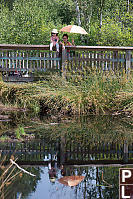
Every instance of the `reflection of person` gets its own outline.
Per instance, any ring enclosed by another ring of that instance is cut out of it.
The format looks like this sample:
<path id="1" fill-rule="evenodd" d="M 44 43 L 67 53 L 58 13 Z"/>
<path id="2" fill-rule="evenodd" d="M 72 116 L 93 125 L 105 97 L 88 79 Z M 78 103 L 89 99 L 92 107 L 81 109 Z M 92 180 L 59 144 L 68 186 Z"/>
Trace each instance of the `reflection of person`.
<path id="1" fill-rule="evenodd" d="M 65 166 L 61 165 L 61 174 L 62 176 L 66 176 L 66 172 L 64 167 Z"/>
<path id="2" fill-rule="evenodd" d="M 54 168 L 54 164 L 50 163 L 49 163 L 48 167 L 49 169 L 48 174 L 49 172 L 49 178 L 51 182 L 55 182 L 57 176 L 56 175 L 56 169 Z"/>
<path id="3" fill-rule="evenodd" d="M 75 174 L 74 170 L 70 167 L 64 167 L 64 165 L 61 165 L 61 169 L 60 167 L 61 171 L 61 175 L 64 176 L 68 176 L 75 175 Z"/>
<path id="4" fill-rule="evenodd" d="M 53 47 L 57 46 L 56 47 L 56 51 L 59 52 L 59 46 L 58 42 L 59 40 L 58 33 L 57 29 L 53 29 L 51 32 L 50 43 L 50 51 L 52 51 Z"/>

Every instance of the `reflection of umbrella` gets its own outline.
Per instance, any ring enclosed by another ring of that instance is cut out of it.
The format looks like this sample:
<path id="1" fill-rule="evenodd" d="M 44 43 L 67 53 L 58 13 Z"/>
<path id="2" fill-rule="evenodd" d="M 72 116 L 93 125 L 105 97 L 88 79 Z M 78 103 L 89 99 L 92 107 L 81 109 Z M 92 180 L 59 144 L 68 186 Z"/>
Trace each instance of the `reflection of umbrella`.
<path id="1" fill-rule="evenodd" d="M 67 26 L 66 26 L 59 30 L 63 32 L 75 33 L 84 34 L 88 34 L 82 27 L 74 25 L 69 25 Z"/>
<path id="2" fill-rule="evenodd" d="M 84 180 L 84 176 L 67 176 L 60 178 L 58 181 L 62 184 L 69 186 L 75 186 L 79 184 L 80 182 Z"/>

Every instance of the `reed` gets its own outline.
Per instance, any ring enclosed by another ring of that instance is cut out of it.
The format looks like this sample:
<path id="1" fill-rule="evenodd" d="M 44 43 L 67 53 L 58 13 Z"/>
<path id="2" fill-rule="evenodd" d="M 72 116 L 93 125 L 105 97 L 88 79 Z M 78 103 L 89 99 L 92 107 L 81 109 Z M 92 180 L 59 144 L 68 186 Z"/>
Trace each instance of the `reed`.
<path id="1" fill-rule="evenodd" d="M 10 197 L 10 193 L 11 193 L 10 187 L 15 181 L 16 177 L 19 177 L 17 176 L 21 177 L 22 173 L 21 175 L 21 171 L 16 171 L 16 168 L 12 165 L 14 164 L 10 163 L 7 165 L 5 165 L 6 157 L 5 155 L 0 164 L 0 198 L 5 199 L 3 198 L 8 198 Z M 11 156 L 11 159 L 14 160 L 14 156 Z M 1 153 L 0 156 L 1 158 Z"/>
<path id="2" fill-rule="evenodd" d="M 113 71 L 106 73 L 99 71 L 94 70 L 90 72 L 89 71 L 87 76 L 79 73 L 66 75 L 65 78 L 57 75 L 49 75 L 46 80 L 34 83 L 18 84 L 8 84 L 0 81 L 0 95 L 2 103 L 28 109 L 36 113 L 41 112 L 45 114 L 47 113 L 52 114 L 58 113 L 65 114 L 81 114 L 85 115 L 92 114 L 108 114 L 119 111 L 122 112 L 127 112 L 133 114 L 133 79 L 132 75 L 127 77 L 128 76 L 124 72 L 120 74 L 112 72 Z"/>

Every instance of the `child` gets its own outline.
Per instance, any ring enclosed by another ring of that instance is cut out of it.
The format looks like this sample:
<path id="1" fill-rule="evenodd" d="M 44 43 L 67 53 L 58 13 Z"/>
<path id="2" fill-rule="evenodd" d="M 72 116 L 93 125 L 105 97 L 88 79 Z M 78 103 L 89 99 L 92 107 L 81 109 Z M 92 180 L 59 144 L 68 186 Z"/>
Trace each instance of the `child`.
<path id="1" fill-rule="evenodd" d="M 56 47 L 56 51 L 59 52 L 59 47 L 58 40 L 59 42 L 58 33 L 57 29 L 53 29 L 51 32 L 50 43 L 51 41 L 50 46 L 50 51 L 52 51 L 53 47 L 57 46 Z"/>

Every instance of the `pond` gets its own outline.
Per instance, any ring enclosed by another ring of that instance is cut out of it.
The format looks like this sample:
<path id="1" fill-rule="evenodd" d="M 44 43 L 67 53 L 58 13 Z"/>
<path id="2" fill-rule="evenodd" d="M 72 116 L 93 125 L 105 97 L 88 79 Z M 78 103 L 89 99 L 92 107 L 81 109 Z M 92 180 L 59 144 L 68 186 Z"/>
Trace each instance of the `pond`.
<path id="1" fill-rule="evenodd" d="M 109 198 L 119 198 L 119 168 L 124 167 L 132 167 L 133 163 L 133 139 L 132 135 L 133 129 L 133 121 L 132 117 L 118 116 L 102 116 L 76 117 L 57 117 L 55 116 L 47 117 L 28 115 L 24 113 L 10 113 L 8 119 L 1 120 L 1 135 L 9 138 L 6 142 L 2 138 L 0 142 L 1 156 L 1 160 L 6 157 L 5 163 L 13 155 L 18 165 L 36 176 L 31 176 L 26 173 L 22 173 L 16 177 L 12 183 L 7 188 L 4 193 L 5 198 L 20 199 L 52 199 L 58 199 L 62 198 L 67 199 Z M 18 132 L 18 128 L 21 134 L 24 130 L 25 134 L 18 140 L 13 137 L 13 132 Z M 81 176 L 79 181 L 73 176 Z M 67 176 L 70 176 L 74 178 L 70 178 L 67 179 Z M 13 172 L 18 171 L 18 167 Z"/>
<path id="2" fill-rule="evenodd" d="M 24 173 L 24 175 L 20 180 L 16 182 L 12 188 L 12 198 L 20 198 L 20 196 L 24 199 L 45 199 L 43 198 L 52 199 L 63 199 L 61 198 L 68 199 L 86 199 L 90 198 L 92 199 L 101 198 L 101 199 L 105 198 L 109 198 L 118 199 L 119 197 L 119 191 L 118 193 L 119 187 L 118 181 L 119 179 L 119 169 L 120 168 L 111 166 L 107 167 L 86 166 L 86 167 L 79 168 L 73 167 L 75 168 L 71 168 L 67 169 L 70 171 L 71 170 L 70 174 L 74 174 L 81 173 L 79 174 L 85 177 L 83 181 L 76 186 L 70 187 L 71 186 L 66 186 L 58 181 L 62 176 L 60 171 L 61 170 L 57 169 L 55 181 L 50 181 L 47 167 L 36 167 L 28 169 L 34 173 L 38 174 L 35 178 L 27 177 Z M 106 182 L 102 181 L 102 173 L 103 171 L 103 176 L 105 181 Z"/>

